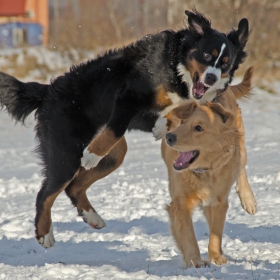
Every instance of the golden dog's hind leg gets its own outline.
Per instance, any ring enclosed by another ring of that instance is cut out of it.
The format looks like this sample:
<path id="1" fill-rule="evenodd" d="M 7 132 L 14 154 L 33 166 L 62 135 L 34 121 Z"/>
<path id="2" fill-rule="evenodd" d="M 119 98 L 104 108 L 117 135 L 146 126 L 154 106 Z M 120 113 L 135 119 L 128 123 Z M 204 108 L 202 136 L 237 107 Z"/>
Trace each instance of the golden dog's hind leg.
<path id="1" fill-rule="evenodd" d="M 248 182 L 246 171 L 245 167 L 247 162 L 247 157 L 245 145 L 244 126 L 242 119 L 243 118 L 240 118 L 241 124 L 240 122 L 240 127 L 239 131 L 241 132 L 242 136 L 240 140 L 240 148 L 241 166 L 241 170 L 238 177 L 236 187 L 236 191 L 240 199 L 242 207 L 243 207 L 246 212 L 252 215 L 256 214 L 257 207 L 255 198 L 253 193 Z"/>
<path id="2" fill-rule="evenodd" d="M 84 221 L 94 228 L 99 229 L 105 227 L 106 225 L 102 218 L 98 214 L 89 201 L 86 194 L 87 189 L 95 182 L 111 173 L 121 165 L 127 151 L 127 146 L 126 141 L 124 137 L 123 137 L 112 150 L 101 160 L 97 166 L 89 170 L 81 168 L 78 175 L 65 190 L 66 193 L 71 200 L 73 205 L 77 207 L 78 214 L 82 217 Z"/>
<path id="3" fill-rule="evenodd" d="M 200 253 L 195 234 L 192 219 L 192 214 L 193 208 L 183 206 L 184 202 L 178 199 L 174 199 L 166 208 L 169 214 L 170 220 L 170 226 L 172 234 L 177 245 L 183 256 L 183 258 L 187 267 L 202 267 L 209 266 L 209 263 L 201 259 Z"/>
<path id="4" fill-rule="evenodd" d="M 253 215 L 256 213 L 257 207 L 255 198 L 253 193 L 248 182 L 247 176 L 245 168 L 243 168 L 240 173 L 237 182 L 236 187 L 236 191 L 240 199 L 242 207 L 243 207 L 246 212 L 252 215 Z"/>
<path id="5" fill-rule="evenodd" d="M 204 212 L 209 228 L 210 235 L 208 248 L 209 260 L 217 265 L 219 265 L 223 264 L 227 262 L 227 258 L 223 255 L 222 248 L 222 237 L 226 215 L 228 207 L 228 203 L 227 200 L 211 206 L 204 207 Z"/>

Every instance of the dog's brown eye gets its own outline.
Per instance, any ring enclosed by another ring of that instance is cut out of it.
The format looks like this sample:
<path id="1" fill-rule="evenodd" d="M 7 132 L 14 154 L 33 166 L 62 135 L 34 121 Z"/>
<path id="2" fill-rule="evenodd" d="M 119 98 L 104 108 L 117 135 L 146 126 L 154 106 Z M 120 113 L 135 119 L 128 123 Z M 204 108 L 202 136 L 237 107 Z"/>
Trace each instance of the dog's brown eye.
<path id="1" fill-rule="evenodd" d="M 183 124 L 184 122 L 185 121 L 181 120 L 180 124 Z"/>
<path id="2" fill-rule="evenodd" d="M 200 125 L 196 125 L 198 126 L 195 126 L 194 130 L 195 128 L 195 131 L 202 132 L 203 130 L 203 129 Z"/>
<path id="3" fill-rule="evenodd" d="M 228 67 L 228 63 L 223 63 L 225 64 L 222 64 L 221 68 L 222 66 L 222 69 L 227 69 Z"/>
<path id="4" fill-rule="evenodd" d="M 203 53 L 203 56 L 206 61 L 210 61 L 212 59 L 212 55 L 208 53 Z"/>

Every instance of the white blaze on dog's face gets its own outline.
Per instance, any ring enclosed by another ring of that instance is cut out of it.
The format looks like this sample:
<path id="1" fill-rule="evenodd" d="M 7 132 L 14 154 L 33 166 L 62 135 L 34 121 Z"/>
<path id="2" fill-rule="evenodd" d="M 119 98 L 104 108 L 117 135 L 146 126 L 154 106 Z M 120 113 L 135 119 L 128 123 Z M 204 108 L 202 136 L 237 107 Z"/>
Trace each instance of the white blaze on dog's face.
<path id="1" fill-rule="evenodd" d="M 198 101 L 202 104 L 208 101 L 212 101 L 216 96 L 218 91 L 224 91 L 233 78 L 234 73 L 241 63 L 245 60 L 246 54 L 243 50 L 247 42 L 249 34 L 249 28 L 247 19 L 243 19 L 239 22 L 237 31 L 234 29 L 227 34 L 222 33 L 216 30 L 211 27 L 211 22 L 204 16 L 195 12 L 186 11 L 189 26 L 185 36 L 182 40 L 180 52 L 180 60 L 177 66 L 178 74 L 181 78 L 188 86 L 190 95 L 190 99 L 194 99 Z"/>
<path id="2" fill-rule="evenodd" d="M 173 115 L 182 120 L 181 123 L 169 132 L 166 136 L 166 143 L 174 149 L 180 152 L 173 165 L 175 170 L 180 171 L 188 168 L 192 170 L 199 169 L 203 169 L 205 170 L 212 169 L 215 161 L 218 161 L 222 151 L 225 147 L 225 141 L 231 141 L 229 137 L 234 137 L 234 128 L 232 125 L 232 115 L 228 112 L 222 109 L 220 113 L 218 114 L 212 109 L 206 106 L 200 106 L 194 101 L 187 105 L 179 107 L 173 110 Z M 223 108 L 218 103 L 213 106 L 219 105 L 218 109 Z"/>

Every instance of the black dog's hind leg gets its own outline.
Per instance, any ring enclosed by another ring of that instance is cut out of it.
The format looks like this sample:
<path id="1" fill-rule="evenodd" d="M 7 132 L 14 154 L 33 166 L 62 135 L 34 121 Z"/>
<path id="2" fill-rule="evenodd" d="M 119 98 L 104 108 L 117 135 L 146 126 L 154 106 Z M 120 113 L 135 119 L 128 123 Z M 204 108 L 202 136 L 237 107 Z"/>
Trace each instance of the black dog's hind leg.
<path id="1" fill-rule="evenodd" d="M 65 190 L 66 193 L 71 200 L 73 205 L 77 207 L 78 214 L 83 218 L 85 222 L 89 224 L 91 227 L 99 229 L 106 225 L 102 218 L 98 215 L 96 211 L 93 207 L 88 200 L 86 193 L 87 189 L 95 182 L 100 179 L 106 176 L 118 168 L 122 163 L 124 158 L 127 151 L 127 146 L 126 141 L 123 136 L 121 139 L 113 148 L 99 163 L 96 167 L 89 170 L 86 170 L 82 167 L 77 177 L 71 182 Z"/>
<path id="2" fill-rule="evenodd" d="M 135 115 L 138 111 L 139 105 L 135 99 L 129 98 L 120 98 L 116 100 L 116 101 L 112 115 L 105 129 L 98 135 L 94 138 L 84 151 L 82 160 L 81 161 L 82 166 L 86 169 L 94 168 L 102 158 L 109 153 L 112 148 L 118 143 L 124 134 L 127 129 L 130 122 Z"/>
<path id="3" fill-rule="evenodd" d="M 48 248 L 53 246 L 55 241 L 52 230 L 51 208 L 56 198 L 69 184 L 78 174 L 80 165 L 79 156 L 82 152 L 74 149 L 76 148 L 62 149 L 60 146 L 58 150 L 51 146 L 47 146 L 45 142 L 43 148 L 41 148 L 45 168 L 44 171 L 45 180 L 43 180 L 41 188 L 37 196 L 36 201 L 35 233 L 38 241 L 43 247 Z M 50 153 L 51 149 L 56 152 Z"/>
<path id="4" fill-rule="evenodd" d="M 53 247 L 55 242 L 52 229 L 51 208 L 57 196 L 67 187 L 71 180 L 67 181 L 63 183 L 58 182 L 53 178 L 48 178 L 43 181 L 41 189 L 37 195 L 36 204 L 35 230 L 36 237 L 38 241 L 43 247 L 48 248 Z"/>

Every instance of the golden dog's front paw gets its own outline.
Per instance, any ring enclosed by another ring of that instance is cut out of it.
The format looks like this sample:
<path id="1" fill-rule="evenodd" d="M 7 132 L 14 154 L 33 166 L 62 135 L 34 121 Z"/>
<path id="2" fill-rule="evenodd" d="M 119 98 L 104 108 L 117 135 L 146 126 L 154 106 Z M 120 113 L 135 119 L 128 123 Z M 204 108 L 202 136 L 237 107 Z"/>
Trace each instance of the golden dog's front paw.
<path id="1" fill-rule="evenodd" d="M 205 260 L 202 260 L 200 257 L 199 259 L 189 260 L 185 260 L 185 261 L 187 268 L 194 267 L 198 268 L 203 267 L 210 267 L 210 262 Z"/>
<path id="2" fill-rule="evenodd" d="M 223 254 L 217 257 L 214 257 L 210 258 L 210 261 L 213 263 L 217 265 L 221 265 L 227 263 L 227 259 Z"/>

